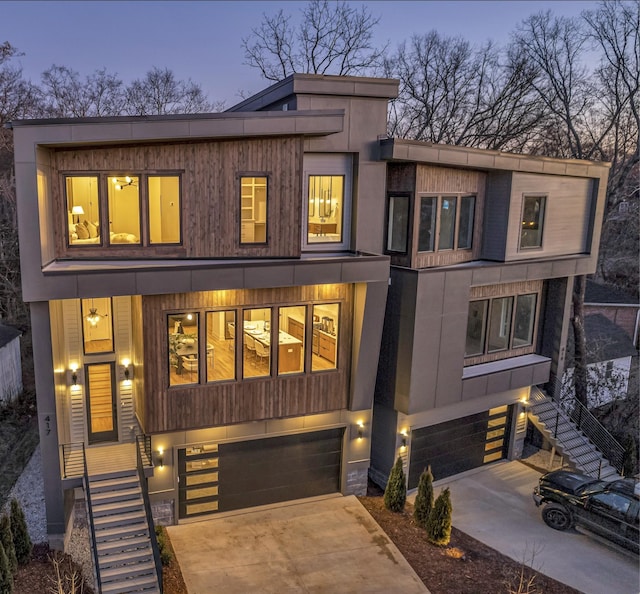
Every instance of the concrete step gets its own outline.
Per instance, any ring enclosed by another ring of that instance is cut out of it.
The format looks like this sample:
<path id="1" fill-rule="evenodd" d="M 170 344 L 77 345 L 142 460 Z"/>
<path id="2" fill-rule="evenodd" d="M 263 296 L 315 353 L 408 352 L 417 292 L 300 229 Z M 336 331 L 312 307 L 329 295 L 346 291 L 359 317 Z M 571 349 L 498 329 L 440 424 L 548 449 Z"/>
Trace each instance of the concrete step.
<path id="1" fill-rule="evenodd" d="M 138 563 L 146 563 L 150 561 L 153 562 L 153 553 L 149 545 L 146 549 L 138 549 L 134 551 L 126 551 L 107 555 L 103 554 L 99 556 L 99 564 L 101 572 L 105 569 Z"/>
<path id="2" fill-rule="evenodd" d="M 100 481 L 113 479 L 124 478 L 132 476 L 137 476 L 137 468 L 125 468 L 127 469 L 112 471 L 104 472 L 90 471 L 89 478 L 90 482 L 95 481 Z"/>
<path id="3" fill-rule="evenodd" d="M 130 594 L 142 592 L 151 594 L 152 593 L 160 593 L 155 575 L 152 576 L 146 575 L 140 577 L 111 582 L 106 584 L 102 583 L 102 594 Z"/>
<path id="4" fill-rule="evenodd" d="M 139 577 L 141 578 L 150 574 L 155 578 L 155 565 L 153 560 L 144 562 L 109 568 L 100 571 L 100 576 L 102 584 L 123 579 Z"/>
<path id="5" fill-rule="evenodd" d="M 124 500 L 113 503 L 101 503 L 97 504 L 92 501 L 92 507 L 94 519 L 117 514 L 122 514 L 130 512 L 139 511 L 144 512 L 144 504 L 141 496 L 136 499 L 132 499 Z"/>
<path id="6" fill-rule="evenodd" d="M 127 539 L 134 536 L 144 536 L 149 539 L 149 530 L 145 517 L 143 522 L 132 523 L 127 525 L 101 529 L 95 531 L 96 538 L 96 542 L 100 543 L 108 541 L 123 539 Z"/>
<path id="7" fill-rule="evenodd" d="M 123 526 L 125 526 L 142 522 L 146 524 L 146 516 L 143 509 L 137 509 L 133 511 L 105 516 L 98 517 L 94 517 L 94 526 L 97 532 L 102 529 Z"/>
<path id="8" fill-rule="evenodd" d="M 151 546 L 148 530 L 145 535 L 135 535 L 126 537 L 118 538 L 115 540 L 105 540 L 97 544 L 98 556 L 105 555 L 114 554 L 117 552 L 122 552 L 129 551 L 134 552 L 139 549 L 145 549 Z"/>
<path id="9" fill-rule="evenodd" d="M 582 442 L 570 448 L 563 447 L 563 453 L 567 455 L 576 459 L 586 455 L 593 455 L 597 450 L 589 443 Z"/>
<path id="10" fill-rule="evenodd" d="M 110 491 L 122 490 L 135 488 L 136 486 L 139 487 L 139 480 L 137 474 L 126 474 L 128 475 L 111 478 L 103 478 L 90 477 L 89 484 L 89 488 L 92 496 L 95 493 L 102 493 Z"/>
<path id="11" fill-rule="evenodd" d="M 131 499 L 141 498 L 142 494 L 142 489 L 138 486 L 125 489 L 120 489 L 116 491 L 106 491 L 94 493 L 91 494 L 91 499 L 94 506 L 98 504 L 125 501 Z"/>

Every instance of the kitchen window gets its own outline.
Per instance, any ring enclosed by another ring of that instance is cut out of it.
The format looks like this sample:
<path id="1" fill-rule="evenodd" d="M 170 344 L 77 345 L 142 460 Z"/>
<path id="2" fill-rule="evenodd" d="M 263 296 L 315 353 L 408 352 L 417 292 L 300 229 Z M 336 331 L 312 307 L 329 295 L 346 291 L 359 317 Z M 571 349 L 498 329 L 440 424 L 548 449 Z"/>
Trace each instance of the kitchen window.
<path id="1" fill-rule="evenodd" d="M 418 229 L 418 252 L 426 252 L 471 249 L 473 236 L 476 197 L 472 195 L 421 196 L 420 201 Z"/>
<path id="2" fill-rule="evenodd" d="M 167 320 L 169 379 L 169 386 L 189 384 L 195 384 L 199 382 L 200 367 L 199 314 L 195 312 L 186 312 L 168 315 Z"/>

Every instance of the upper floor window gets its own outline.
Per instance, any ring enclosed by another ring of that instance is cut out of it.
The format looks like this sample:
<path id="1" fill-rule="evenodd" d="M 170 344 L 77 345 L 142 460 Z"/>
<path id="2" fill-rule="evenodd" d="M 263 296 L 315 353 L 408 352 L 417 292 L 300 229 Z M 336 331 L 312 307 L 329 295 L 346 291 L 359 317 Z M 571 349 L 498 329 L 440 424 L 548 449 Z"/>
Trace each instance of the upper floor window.
<path id="1" fill-rule="evenodd" d="M 112 314 L 112 303 L 110 298 L 81 299 L 81 308 L 83 335 L 84 351 L 85 355 L 114 352 Z"/>
<path id="2" fill-rule="evenodd" d="M 176 175 L 145 175 L 124 174 L 107 176 L 65 176 L 65 185 L 68 225 L 68 245 L 75 246 L 178 244 L 181 240 L 181 215 L 180 178 Z M 147 217 L 141 214 L 146 211 Z"/>
<path id="3" fill-rule="evenodd" d="M 467 357 L 529 346 L 533 344 L 536 315 L 537 293 L 499 297 L 489 299 L 476 300 L 469 302 L 465 355 Z"/>
<path id="4" fill-rule="evenodd" d="M 244 176 L 240 178 L 241 196 L 241 228 L 240 243 L 244 244 L 267 243 L 267 202 L 268 198 L 267 185 L 267 177 L 258 177 Z"/>
<path id="5" fill-rule="evenodd" d="M 310 175 L 308 181 L 308 243 L 341 243 L 343 239 L 344 186 L 344 175 Z"/>
<path id="6" fill-rule="evenodd" d="M 472 195 L 454 196 L 421 196 L 420 201 L 418 235 L 418 252 L 443 251 L 457 249 L 471 249 L 472 245 L 473 227 L 476 197 Z"/>
<path id="7" fill-rule="evenodd" d="M 401 253 L 406 253 L 408 249 L 408 238 L 409 216 L 410 200 L 409 196 L 403 195 L 399 196 L 393 195 L 389 197 L 388 206 L 387 251 Z"/>
<path id="8" fill-rule="evenodd" d="M 546 200 L 546 196 L 524 196 L 523 203 L 522 218 L 522 222 L 520 234 L 520 249 L 537 248 L 542 247 L 542 240 L 545 208 Z"/>

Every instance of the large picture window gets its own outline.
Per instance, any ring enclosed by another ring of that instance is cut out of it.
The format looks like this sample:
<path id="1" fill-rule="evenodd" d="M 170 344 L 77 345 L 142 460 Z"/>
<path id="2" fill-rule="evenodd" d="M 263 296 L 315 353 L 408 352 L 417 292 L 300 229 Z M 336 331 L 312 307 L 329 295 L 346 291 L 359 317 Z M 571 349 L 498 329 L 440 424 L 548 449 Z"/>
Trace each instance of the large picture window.
<path id="1" fill-rule="evenodd" d="M 427 252 L 472 249 L 476 197 L 471 195 L 420 196 L 420 203 L 418 233 L 418 252 Z"/>
<path id="2" fill-rule="evenodd" d="M 271 349 L 273 330 L 271 326 L 271 308 L 256 308 L 244 310 L 243 315 L 243 377 L 248 378 L 268 376 L 271 374 Z"/>
<path id="3" fill-rule="evenodd" d="M 181 243 L 181 212 L 180 177 L 176 175 L 138 175 L 130 172 L 116 175 L 64 176 L 67 211 L 67 241 L 69 246 L 76 247 L 177 244 Z M 141 215 L 146 209 L 147 217 Z"/>
<path id="4" fill-rule="evenodd" d="M 489 299 L 474 300 L 469 303 L 466 339 L 465 357 L 476 356 L 525 347 L 533 344 L 536 315 L 536 309 L 538 297 L 536 293 L 499 297 Z"/>
<path id="5" fill-rule="evenodd" d="M 307 241 L 311 244 L 324 243 L 339 243 L 343 241 L 343 225 L 345 180 L 343 175 L 310 175 L 308 179 L 308 237 Z"/>
<path id="6" fill-rule="evenodd" d="M 524 196 L 523 203 L 522 222 L 520 236 L 520 249 L 538 248 L 542 247 L 542 243 L 544 216 L 546 200 L 546 196 Z"/>
<path id="7" fill-rule="evenodd" d="M 199 315 L 194 311 L 169 315 L 167 319 L 169 370 L 169 386 L 198 383 L 200 375 L 200 360 L 199 327 L 198 323 Z"/>
<path id="8" fill-rule="evenodd" d="M 207 335 L 206 350 L 206 377 L 208 382 L 231 380 L 235 379 L 236 322 L 236 311 L 231 310 L 227 311 L 206 312 L 206 331 Z"/>

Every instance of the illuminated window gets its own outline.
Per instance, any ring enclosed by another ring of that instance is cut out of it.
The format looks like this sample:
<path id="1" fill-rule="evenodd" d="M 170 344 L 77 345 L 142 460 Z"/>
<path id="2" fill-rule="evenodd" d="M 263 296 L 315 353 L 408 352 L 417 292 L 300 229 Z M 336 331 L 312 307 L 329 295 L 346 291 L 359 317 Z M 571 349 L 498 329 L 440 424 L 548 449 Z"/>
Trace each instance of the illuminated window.
<path id="1" fill-rule="evenodd" d="M 267 308 L 245 309 L 243 315 L 243 377 L 248 378 L 269 376 L 271 372 L 271 343 L 273 332 L 271 325 L 271 310 Z"/>
<path id="2" fill-rule="evenodd" d="M 344 195 L 345 179 L 343 175 L 310 175 L 308 179 L 308 244 L 327 243 L 339 243 L 343 241 L 343 233 Z"/>
<path id="3" fill-rule="evenodd" d="M 241 177 L 241 233 L 240 244 L 267 243 L 267 177 Z"/>
<path id="4" fill-rule="evenodd" d="M 206 377 L 208 382 L 230 380 L 235 379 L 235 371 L 236 317 L 235 310 L 226 311 L 208 312 L 206 316 L 206 330 L 207 334 L 206 355 L 206 366 L 207 372 Z"/>
<path id="5" fill-rule="evenodd" d="M 279 322 L 278 375 L 304 372 L 305 346 L 306 307 L 302 306 L 279 307 Z"/>
<path id="6" fill-rule="evenodd" d="M 176 176 L 148 176 L 149 244 L 176 244 L 181 242 L 181 215 L 180 192 L 180 178 Z"/>
<path id="7" fill-rule="evenodd" d="M 68 244 L 72 246 L 90 246 L 100 245 L 101 241 L 100 234 L 100 212 L 98 192 L 98 176 L 66 176 L 65 180 L 68 232 L 67 231 Z"/>
<path id="8" fill-rule="evenodd" d="M 320 371 L 328 369 L 335 369 L 337 366 L 337 361 L 339 330 L 339 304 L 322 304 L 313 306 L 312 361 L 312 371 Z"/>
<path id="9" fill-rule="evenodd" d="M 172 314 L 167 317 L 168 322 L 167 329 L 168 338 L 169 386 L 198 383 L 200 368 L 200 355 L 198 314 L 190 312 Z"/>
<path id="10" fill-rule="evenodd" d="M 127 175 L 108 178 L 108 206 L 109 228 L 108 243 L 113 244 L 140 244 L 140 207 L 139 178 Z"/>
<path id="11" fill-rule="evenodd" d="M 114 352 L 113 338 L 112 307 L 110 298 L 93 298 L 91 299 L 81 299 L 81 306 L 84 349 L 85 354 L 93 354 L 110 352 Z"/>

